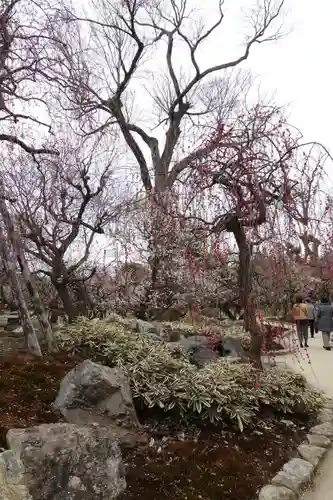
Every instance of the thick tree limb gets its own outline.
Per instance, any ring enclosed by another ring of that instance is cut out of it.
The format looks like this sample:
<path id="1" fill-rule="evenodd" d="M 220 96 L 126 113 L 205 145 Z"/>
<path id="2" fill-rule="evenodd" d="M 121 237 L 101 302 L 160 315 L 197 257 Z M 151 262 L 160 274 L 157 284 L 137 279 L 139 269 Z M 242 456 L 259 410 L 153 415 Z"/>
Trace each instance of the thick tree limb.
<path id="1" fill-rule="evenodd" d="M 0 141 L 5 141 L 19 146 L 25 151 L 30 154 L 35 155 L 44 154 L 59 155 L 59 151 L 51 149 L 47 148 L 35 148 L 26 144 L 25 142 L 13 135 L 5 134 L 0 134 Z"/>

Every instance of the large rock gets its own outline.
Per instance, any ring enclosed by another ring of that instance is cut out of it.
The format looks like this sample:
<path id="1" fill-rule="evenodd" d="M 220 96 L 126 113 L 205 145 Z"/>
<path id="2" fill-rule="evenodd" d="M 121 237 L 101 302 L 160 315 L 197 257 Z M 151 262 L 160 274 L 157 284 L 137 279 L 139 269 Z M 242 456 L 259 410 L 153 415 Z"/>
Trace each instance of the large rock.
<path id="1" fill-rule="evenodd" d="M 189 358 L 192 363 L 199 367 L 203 367 L 207 363 L 216 359 L 218 355 L 210 344 L 208 338 L 204 336 L 195 336 L 182 339 L 178 342 L 173 343 L 181 347 Z"/>
<path id="2" fill-rule="evenodd" d="M 7 441 L 18 460 L 20 459 L 24 465 L 24 481 L 33 500 L 96 500 L 114 500 L 125 490 L 126 486 L 120 448 L 113 435 L 108 433 L 107 429 L 96 426 L 81 427 L 71 424 L 46 424 L 28 429 L 14 429 L 9 431 L 7 435 Z"/>
<path id="3" fill-rule="evenodd" d="M 147 443 L 147 437 L 140 426 L 133 403 L 129 382 L 122 370 L 118 368 L 110 368 L 87 360 L 78 365 L 65 376 L 61 383 L 59 392 L 53 406 L 56 410 L 60 411 L 67 422 L 79 425 L 88 425 L 94 423 L 107 427 L 118 437 L 122 446 L 131 447 Z"/>
<path id="4" fill-rule="evenodd" d="M 59 392 L 54 403 L 54 408 L 60 411 L 67 421 L 71 421 L 72 416 L 79 413 L 71 411 L 76 409 L 90 410 L 90 414 L 106 417 L 118 424 L 138 425 L 138 421 L 132 399 L 130 386 L 128 380 L 123 371 L 117 368 L 111 368 L 86 360 L 78 365 L 65 376 L 61 383 Z"/>

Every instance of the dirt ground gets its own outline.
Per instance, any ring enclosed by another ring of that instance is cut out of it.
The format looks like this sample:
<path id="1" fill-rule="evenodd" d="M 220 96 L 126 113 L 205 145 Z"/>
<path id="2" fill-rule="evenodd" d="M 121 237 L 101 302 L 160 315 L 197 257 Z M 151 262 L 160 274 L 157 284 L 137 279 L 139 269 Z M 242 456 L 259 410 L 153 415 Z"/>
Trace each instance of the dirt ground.
<path id="1" fill-rule="evenodd" d="M 124 495 L 120 500 L 170 500 L 240 500 L 254 500 L 258 491 L 295 452 L 297 445 L 303 440 L 307 430 L 313 422 L 290 419 L 273 418 L 267 415 L 257 422 L 255 428 L 248 429 L 241 433 L 236 429 L 209 425 L 200 429 L 194 425 L 185 426 L 179 422 L 173 422 L 159 416 L 155 421 L 151 414 L 147 417 L 144 412 L 139 412 L 139 417 L 150 436 L 149 447 L 129 452 L 123 457 L 127 468 L 127 479 L 128 487 Z M 26 427 L 44 423 L 59 422 L 59 417 L 51 410 L 51 404 L 55 399 L 61 379 L 82 359 L 62 354 L 37 360 L 28 356 L 14 356 L 0 359 L 0 447 L 6 448 L 5 435 L 10 428 Z"/>
<path id="2" fill-rule="evenodd" d="M 41 361 L 28 355 L 14 355 L 0 359 L 0 447 L 6 448 L 5 438 L 9 429 L 32 426 L 44 423 L 52 423 L 59 422 L 59 417 L 51 410 L 51 404 L 55 399 L 59 388 L 60 382 L 66 373 L 72 369 L 81 359 L 77 357 L 75 358 L 64 354 L 45 357 Z"/>
<path id="3" fill-rule="evenodd" d="M 304 438 L 310 422 L 279 420 L 267 418 L 258 423 L 255 429 L 249 429 L 241 433 L 236 430 L 209 428 L 197 435 L 184 437 L 181 432 L 178 438 L 159 439 L 147 450 L 139 450 L 124 457 L 127 465 L 127 490 L 119 500 L 138 500 L 143 498 L 147 500 L 214 500 L 255 500 L 259 491 L 292 456 L 296 456 L 295 450 Z"/>

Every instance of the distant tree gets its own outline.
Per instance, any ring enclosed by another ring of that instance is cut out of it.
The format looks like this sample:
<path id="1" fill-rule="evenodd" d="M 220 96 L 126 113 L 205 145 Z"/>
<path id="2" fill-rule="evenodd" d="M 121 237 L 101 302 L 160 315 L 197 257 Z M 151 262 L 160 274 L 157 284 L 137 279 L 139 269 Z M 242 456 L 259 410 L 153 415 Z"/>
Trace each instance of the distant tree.
<path id="1" fill-rule="evenodd" d="M 30 297 L 32 302 L 33 307 L 39 321 L 42 333 L 47 342 L 49 350 L 56 350 L 56 345 L 55 341 L 45 308 L 42 302 L 32 274 L 25 256 L 24 245 L 20 234 L 15 226 L 14 220 L 7 206 L 5 198 L 6 189 L 0 177 L 0 189 L 2 193 L 2 197 L 0 197 L 0 214 L 3 220 L 7 233 L 8 239 L 12 247 L 14 262 L 17 262 Z"/>
<path id="2" fill-rule="evenodd" d="M 13 214 L 19 225 L 21 233 L 25 241 L 25 249 L 39 264 L 39 272 L 49 277 L 59 296 L 70 321 L 91 306 L 83 284 L 95 272 L 93 267 L 86 276 L 79 274 L 89 257 L 96 235 L 104 233 L 104 228 L 116 214 L 116 197 L 113 187 L 114 156 L 110 155 L 109 149 L 107 162 L 95 142 L 87 146 L 76 146 L 65 141 L 59 148 L 60 153 L 59 157 L 43 159 L 38 162 L 21 157 L 11 163 L 7 160 L 6 184 L 16 201 L 12 203 Z M 75 306 L 72 291 L 76 295 L 77 303 L 81 303 L 81 309 Z"/>
<path id="3" fill-rule="evenodd" d="M 329 212 L 329 191 L 326 187 L 329 185 L 327 173 L 328 167 L 328 163 L 331 159 L 329 154 L 322 146 L 315 143 L 308 145 L 297 152 L 297 156 L 291 176 L 294 184 L 293 195 L 286 204 L 287 214 L 290 223 L 301 243 L 301 254 L 304 258 L 304 262 L 316 265 L 319 258 L 320 247 L 325 238 L 330 225 L 328 216 Z"/>

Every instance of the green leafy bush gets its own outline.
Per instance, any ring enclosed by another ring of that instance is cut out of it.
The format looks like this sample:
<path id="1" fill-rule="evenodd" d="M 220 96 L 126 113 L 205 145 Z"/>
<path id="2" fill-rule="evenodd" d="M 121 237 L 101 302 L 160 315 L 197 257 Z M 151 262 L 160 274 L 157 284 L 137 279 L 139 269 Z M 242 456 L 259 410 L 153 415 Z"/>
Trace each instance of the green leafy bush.
<path id="1" fill-rule="evenodd" d="M 159 407 L 168 410 L 177 409 L 181 415 L 198 416 L 204 419 L 236 421 L 240 428 L 249 423 L 261 409 L 268 407 L 275 412 L 308 414 L 320 408 L 323 402 L 323 398 L 320 393 L 308 387 L 303 377 L 290 371 L 274 368 L 260 372 L 247 364 L 230 364 L 220 360 L 209 363 L 201 370 L 191 364 L 183 351 L 171 344 L 153 340 L 150 336 L 131 332 L 118 323 L 112 323 L 97 319 L 91 320 L 83 318 L 73 325 L 58 331 L 59 342 L 62 348 L 68 351 L 84 353 L 92 359 L 110 366 L 120 366 L 126 371 L 130 379 L 134 398 L 138 398 L 148 407 Z"/>

